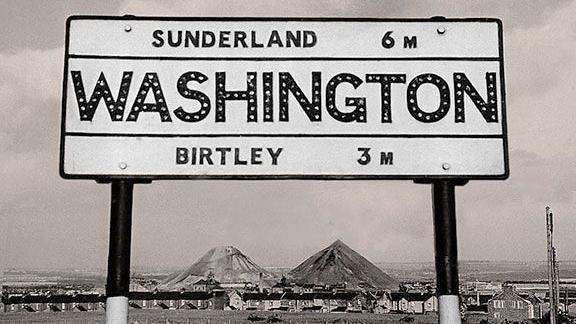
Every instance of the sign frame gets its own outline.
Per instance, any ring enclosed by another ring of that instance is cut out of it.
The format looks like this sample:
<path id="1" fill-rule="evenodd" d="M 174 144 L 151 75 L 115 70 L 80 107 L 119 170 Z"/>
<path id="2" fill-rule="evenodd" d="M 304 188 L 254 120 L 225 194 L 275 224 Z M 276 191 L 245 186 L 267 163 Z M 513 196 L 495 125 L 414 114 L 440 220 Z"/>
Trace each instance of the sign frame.
<path id="1" fill-rule="evenodd" d="M 506 180 L 509 176 L 509 158 L 506 107 L 506 94 L 504 72 L 503 33 L 502 23 L 500 19 L 494 18 L 408 18 L 401 19 L 389 18 L 299 18 L 257 17 L 190 17 L 112 16 L 77 15 L 68 17 L 66 24 L 65 55 L 63 79 L 62 114 L 60 137 L 60 154 L 59 169 L 61 177 L 67 179 L 85 179 L 101 181 L 118 179 L 141 180 L 182 180 L 186 179 L 195 180 L 418 180 L 456 179 L 473 180 Z M 129 22 L 134 21 L 181 21 L 246 22 L 253 21 L 276 22 L 396 22 L 444 22 L 448 23 L 459 22 L 481 22 L 496 23 L 498 27 L 498 60 L 493 60 L 499 63 L 500 104 L 502 135 L 504 164 L 504 173 L 497 175 L 464 175 L 460 174 L 432 175 L 423 174 L 399 175 L 391 174 L 339 175 L 315 174 L 299 175 L 295 174 L 275 175 L 266 174 L 222 175 L 160 174 L 159 175 L 107 174 L 67 174 L 64 167 L 66 128 L 66 114 L 69 65 L 70 25 L 72 20 L 108 20 Z"/>

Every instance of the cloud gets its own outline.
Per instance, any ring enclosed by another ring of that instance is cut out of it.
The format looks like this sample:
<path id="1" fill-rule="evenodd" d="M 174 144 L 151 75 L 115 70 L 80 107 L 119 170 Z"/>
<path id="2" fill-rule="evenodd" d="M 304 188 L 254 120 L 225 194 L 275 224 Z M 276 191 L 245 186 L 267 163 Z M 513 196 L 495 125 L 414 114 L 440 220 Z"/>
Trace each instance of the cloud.
<path id="1" fill-rule="evenodd" d="M 251 1 L 238 1 L 224 0 L 193 2 L 179 0 L 163 1 L 162 3 L 146 0 L 129 0 L 124 3 L 118 11 L 123 14 L 166 16 L 249 16 L 277 16 L 281 17 L 300 16 L 356 16 L 374 13 L 371 8 L 385 8 L 389 11 L 398 11 L 403 6 L 394 1 L 377 2 L 373 1 L 368 1 L 360 5 L 355 1 L 350 0 L 340 1 L 329 1 L 325 0 L 315 1 L 298 0 L 289 2 L 276 0 L 268 1 L 263 0 Z"/>
<path id="2" fill-rule="evenodd" d="M 511 178 L 505 182 L 472 182 L 459 189 L 458 209 L 460 222 L 461 254 L 467 259 L 485 259 L 488 254 L 494 259 L 509 260 L 543 260 L 546 256 L 545 244 L 546 240 L 544 208 L 549 205 L 556 213 L 558 258 L 565 260 L 576 258 L 571 247 L 576 244 L 576 238 L 569 233 L 576 225 L 576 220 L 571 216 L 576 197 L 576 171 L 573 167 L 573 161 L 576 156 L 573 151 L 567 154 L 551 157 L 514 149 L 511 153 Z"/>
<path id="3" fill-rule="evenodd" d="M 4 155 L 8 152 L 15 153 L 29 151 L 54 151 L 58 136 L 61 105 L 60 101 L 62 90 L 62 76 L 64 56 L 62 48 L 50 50 L 25 50 L 12 54 L 0 54 L 0 101 L 3 105 L 0 114 L 0 150 Z"/>
<path id="4" fill-rule="evenodd" d="M 0 30 L 4 31 L 0 35 L 0 52 L 13 54 L 22 51 L 32 49 L 51 49 L 63 46 L 65 31 L 65 17 L 76 14 L 115 14 L 120 2 L 115 0 L 85 1 L 73 1 L 61 0 L 45 1 L 23 0 L 0 0 L 0 8 L 2 8 L 0 23 Z"/>
<path id="5" fill-rule="evenodd" d="M 572 2 L 568 5 L 558 8 L 545 24 L 520 30 L 513 30 L 506 35 L 506 60 L 510 140 L 512 149 L 521 149 L 549 156 L 562 155 L 574 151 L 569 149 L 574 142 L 573 126 L 576 122 L 576 111 L 573 107 L 576 97 L 576 87 L 573 80 L 576 69 L 576 57 L 573 50 L 576 45 L 576 24 L 573 17 L 576 13 L 576 3 Z"/>
<path id="6" fill-rule="evenodd" d="M 243 1 L 220 0 L 191 2 L 183 0 L 170 0 L 161 2 L 148 0 L 126 0 L 118 11 L 122 14 L 168 16 L 266 16 L 331 17 L 365 17 L 396 18 L 403 17 L 424 18 L 436 16 L 455 17 L 501 17 L 509 28 L 524 28 L 528 26 L 541 25 L 555 15 L 557 10 L 570 3 L 570 0 L 536 0 L 530 1 L 518 0 L 506 1 L 490 0 L 486 1 L 464 0 L 401 1 L 387 0 L 382 1 L 372 0 L 359 2 L 354 0 L 325 0 L 311 1 L 299 0 L 291 1 L 269 0 Z"/>
<path id="7" fill-rule="evenodd" d="M 106 216 L 107 196 L 96 200 L 98 188 L 92 183 L 66 183 L 58 177 L 58 161 L 61 109 L 62 81 L 64 55 L 62 47 L 48 50 L 21 50 L 14 53 L 0 54 L 0 101 L 2 105 L 0 112 L 0 176 L 2 180 L 0 212 L 3 222 L 10 225 L 3 229 L 3 239 L 10 243 L 11 249 L 2 252 L 7 265 L 48 266 L 53 267 L 64 264 L 73 264 L 83 259 L 81 255 L 95 255 L 93 243 L 106 242 Z M 105 257 L 106 248 L 105 243 L 98 252 Z M 97 237 L 91 242 L 81 240 Z M 99 219 L 104 221 L 97 226 Z"/>

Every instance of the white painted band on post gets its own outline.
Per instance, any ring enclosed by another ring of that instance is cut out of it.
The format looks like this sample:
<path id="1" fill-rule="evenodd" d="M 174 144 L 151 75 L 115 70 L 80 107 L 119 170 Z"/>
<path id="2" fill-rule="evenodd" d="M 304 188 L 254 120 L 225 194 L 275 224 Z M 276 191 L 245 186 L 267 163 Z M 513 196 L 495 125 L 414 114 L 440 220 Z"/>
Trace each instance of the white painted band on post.
<path id="1" fill-rule="evenodd" d="M 117 296 L 115 297 L 108 297 L 106 300 L 106 324 L 128 324 L 128 298 L 123 296 Z"/>
<path id="2" fill-rule="evenodd" d="M 439 309 L 439 324 L 461 324 L 460 312 L 460 308 L 459 297 L 456 295 L 442 295 L 438 297 Z"/>

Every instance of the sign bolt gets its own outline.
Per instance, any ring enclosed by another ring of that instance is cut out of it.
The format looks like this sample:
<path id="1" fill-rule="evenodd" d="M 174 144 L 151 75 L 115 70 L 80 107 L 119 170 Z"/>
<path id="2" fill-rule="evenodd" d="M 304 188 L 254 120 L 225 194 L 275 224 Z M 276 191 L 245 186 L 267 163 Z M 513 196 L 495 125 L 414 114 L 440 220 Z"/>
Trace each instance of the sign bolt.
<path id="1" fill-rule="evenodd" d="M 445 27 L 438 27 L 437 30 L 438 34 L 445 34 L 446 30 Z"/>
<path id="2" fill-rule="evenodd" d="M 119 163 L 119 168 L 123 170 L 124 170 L 126 169 L 128 165 L 124 162 L 120 162 L 122 163 Z"/>
<path id="3" fill-rule="evenodd" d="M 129 25 L 125 25 L 124 29 L 126 32 L 130 32 L 132 29 L 133 28 Z"/>
<path id="4" fill-rule="evenodd" d="M 451 166 L 449 163 L 443 163 L 442 165 L 442 169 L 444 170 L 448 170 L 452 167 Z"/>

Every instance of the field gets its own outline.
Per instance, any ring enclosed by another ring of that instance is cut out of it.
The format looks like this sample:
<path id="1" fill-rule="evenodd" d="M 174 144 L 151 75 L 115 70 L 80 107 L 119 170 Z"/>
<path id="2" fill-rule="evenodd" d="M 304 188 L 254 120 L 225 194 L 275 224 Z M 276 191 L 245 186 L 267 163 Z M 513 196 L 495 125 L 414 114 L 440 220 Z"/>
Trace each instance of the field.
<path id="1" fill-rule="evenodd" d="M 129 324 L 214 324 L 218 323 L 231 324 L 249 323 L 260 324 L 268 323 L 311 324 L 328 324 L 332 323 L 349 324 L 393 323 L 402 323 L 401 319 L 408 315 L 396 314 L 363 314 L 341 313 L 281 313 L 238 311 L 209 311 L 169 310 L 131 310 Z M 104 312 L 94 312 L 92 313 L 5 313 L 0 315 L 0 323 L 10 324 L 23 323 L 86 324 L 97 324 L 106 322 Z M 434 313 L 430 315 L 409 315 L 415 320 L 411 323 L 422 324 L 432 324 L 437 323 L 437 317 Z M 478 323 L 480 319 L 470 317 L 466 323 Z M 260 321 L 251 321 L 247 319 L 252 313 L 254 317 L 260 317 Z M 278 319 L 272 317 L 278 315 Z"/>

